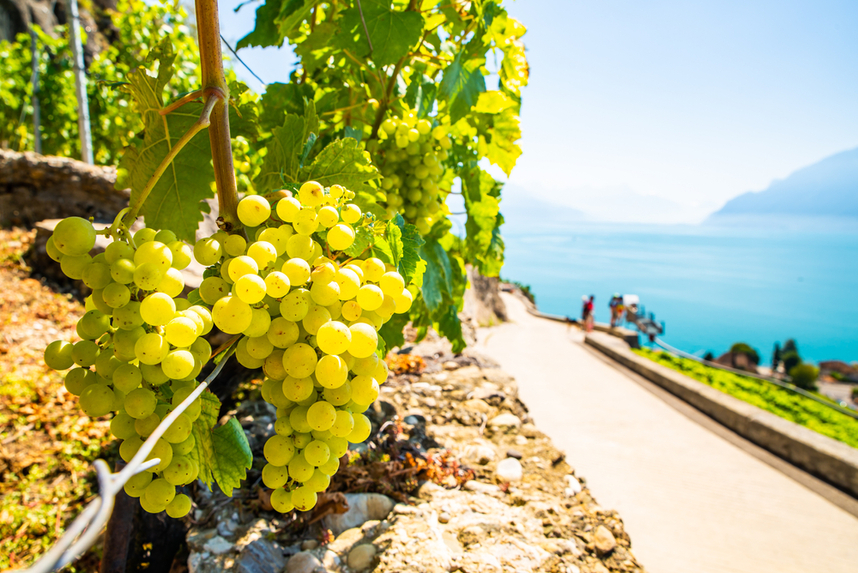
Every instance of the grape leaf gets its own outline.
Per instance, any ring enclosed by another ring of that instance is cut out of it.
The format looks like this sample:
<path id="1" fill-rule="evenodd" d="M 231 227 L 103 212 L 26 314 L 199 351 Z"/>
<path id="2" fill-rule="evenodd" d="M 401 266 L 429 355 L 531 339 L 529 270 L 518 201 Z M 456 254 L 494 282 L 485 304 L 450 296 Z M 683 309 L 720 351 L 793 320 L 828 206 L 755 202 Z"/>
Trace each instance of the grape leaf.
<path id="1" fill-rule="evenodd" d="M 402 347 L 405 343 L 403 331 L 405 326 L 409 320 L 408 313 L 396 314 L 378 330 L 379 337 L 383 339 L 388 349 L 396 347 Z"/>
<path id="2" fill-rule="evenodd" d="M 325 186 L 339 184 L 354 192 L 371 189 L 367 182 L 376 179 L 380 176 L 377 169 L 372 163 L 368 154 L 363 150 L 358 142 L 351 138 L 334 140 L 318 154 L 311 165 L 301 171 L 301 180 L 314 180 Z"/>
<path id="3" fill-rule="evenodd" d="M 386 230 L 386 237 L 391 253 L 391 264 L 398 269 L 403 253 L 402 232 L 399 222 L 404 226 L 404 221 L 401 216 L 402 215 L 397 214 L 396 218 L 388 223 Z"/>
<path id="4" fill-rule="evenodd" d="M 460 353 L 468 346 L 463 337 L 461 323 L 458 315 L 456 306 L 447 305 L 433 323 L 436 329 L 440 334 L 448 339 L 452 346 L 452 352 L 456 354 Z"/>
<path id="5" fill-rule="evenodd" d="M 440 96 L 447 101 L 452 124 L 466 115 L 477 102 L 480 94 L 486 91 L 485 80 L 480 69 L 481 59 L 467 59 L 467 51 L 464 47 L 455 57 L 453 61 L 445 68 L 440 86 L 438 91 Z"/>
<path id="6" fill-rule="evenodd" d="M 427 266 L 423 276 L 422 294 L 430 313 L 439 308 L 446 298 L 451 301 L 453 294 L 453 273 L 449 258 L 443 247 L 436 240 L 428 240 L 421 248 L 421 258 L 426 262 Z"/>
<path id="7" fill-rule="evenodd" d="M 272 130 L 272 136 L 267 146 L 267 151 L 260 172 L 254 180 L 254 185 L 263 193 L 277 190 L 282 188 L 283 182 L 297 182 L 297 176 L 301 154 L 304 146 L 302 138 L 304 130 L 304 119 L 296 115 L 288 114 L 283 125 Z"/>
<path id="8" fill-rule="evenodd" d="M 192 431 L 195 439 L 195 448 L 187 455 L 196 461 L 200 469 L 199 478 L 211 491 L 211 484 L 215 481 L 227 496 L 231 496 L 233 489 L 239 487 L 242 480 L 246 478 L 246 470 L 252 468 L 252 454 L 244 432 L 237 420 L 233 418 L 222 426 L 214 428 L 221 404 L 215 395 L 206 389 L 200 397 L 202 403 L 201 414 L 194 423 Z"/>
<path id="9" fill-rule="evenodd" d="M 478 147 L 479 153 L 488 158 L 490 162 L 498 166 L 509 176 L 522 152 L 517 142 L 521 138 L 520 121 L 515 109 L 509 108 L 491 117 L 491 126 L 484 135 L 480 135 Z"/>
<path id="10" fill-rule="evenodd" d="M 409 52 L 414 45 L 420 40 L 424 25 L 423 17 L 416 11 L 399 11 L 391 9 L 388 0 L 363 0 L 361 5 L 366 26 L 365 32 L 359 9 L 355 6 L 343 12 L 340 22 L 341 40 L 344 45 L 354 51 L 358 57 L 370 57 L 377 66 L 384 66 L 395 63 Z M 367 42 L 366 32 L 367 30 L 372 44 L 372 50 Z"/>
<path id="11" fill-rule="evenodd" d="M 426 264 L 420 257 L 420 249 L 425 242 L 416 227 L 410 224 L 406 224 L 401 216 L 397 214 L 395 219 L 390 223 L 395 223 L 399 230 L 399 240 L 402 245 L 402 253 L 396 266 L 398 271 L 403 277 L 408 282 L 422 274 Z"/>
<path id="12" fill-rule="evenodd" d="M 276 82 L 267 85 L 259 105 L 260 109 L 259 126 L 263 131 L 269 132 L 283 125 L 285 116 L 290 113 L 300 116 L 304 116 L 304 101 L 314 99 L 313 89 L 309 85 L 292 83 L 285 84 Z"/>
<path id="13" fill-rule="evenodd" d="M 368 227 L 364 226 L 360 226 L 355 229 L 355 239 L 351 246 L 345 251 L 345 254 L 350 257 L 358 257 L 363 253 L 365 249 L 373 244 L 374 240 L 374 235 Z"/>
<path id="14" fill-rule="evenodd" d="M 242 38 L 236 45 L 236 50 L 246 47 L 268 47 L 273 46 L 280 48 L 295 19 L 303 20 L 315 3 L 315 0 L 267 0 L 256 10 L 255 29 Z"/>

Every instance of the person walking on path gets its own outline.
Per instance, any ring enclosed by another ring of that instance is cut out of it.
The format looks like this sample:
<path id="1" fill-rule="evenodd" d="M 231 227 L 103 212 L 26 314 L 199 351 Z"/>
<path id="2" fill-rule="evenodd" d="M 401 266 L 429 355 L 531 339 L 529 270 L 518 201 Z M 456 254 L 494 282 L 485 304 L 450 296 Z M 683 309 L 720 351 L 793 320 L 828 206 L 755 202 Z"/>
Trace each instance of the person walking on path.
<path id="1" fill-rule="evenodd" d="M 582 321 L 585 331 L 589 333 L 593 330 L 594 318 L 593 314 L 594 308 L 594 295 L 590 295 L 589 299 L 586 295 L 582 295 Z"/>
<path id="2" fill-rule="evenodd" d="M 611 319 L 610 324 L 611 328 L 618 326 L 621 322 L 624 306 L 622 297 L 619 293 L 615 293 L 609 302 L 609 306 L 611 314 Z"/>

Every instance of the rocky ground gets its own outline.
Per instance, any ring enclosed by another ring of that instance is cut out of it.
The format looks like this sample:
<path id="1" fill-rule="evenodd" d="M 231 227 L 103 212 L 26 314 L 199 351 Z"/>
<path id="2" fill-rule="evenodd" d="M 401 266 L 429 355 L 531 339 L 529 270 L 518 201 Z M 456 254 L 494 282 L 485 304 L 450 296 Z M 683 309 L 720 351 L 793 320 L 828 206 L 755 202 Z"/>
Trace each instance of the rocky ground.
<path id="1" fill-rule="evenodd" d="M 585 482 L 530 420 L 525 406 L 518 400 L 515 380 L 486 360 L 473 355 L 453 357 L 439 341 L 422 343 L 389 360 L 394 371 L 374 409 L 373 422 L 378 436 L 357 451 L 332 488 L 314 513 L 278 515 L 266 511 L 266 497 L 255 470 L 249 474 L 247 497 L 235 500 L 198 491 L 194 523 L 188 535 L 187 568 L 194 573 L 234 570 L 246 573 L 302 573 L 376 571 L 421 571 L 503 572 L 551 571 L 575 573 L 642 572 L 620 518 L 614 511 L 601 508 L 590 494 Z M 273 429 L 273 412 L 263 402 L 248 400 L 234 412 L 251 436 L 251 444 L 258 449 Z"/>

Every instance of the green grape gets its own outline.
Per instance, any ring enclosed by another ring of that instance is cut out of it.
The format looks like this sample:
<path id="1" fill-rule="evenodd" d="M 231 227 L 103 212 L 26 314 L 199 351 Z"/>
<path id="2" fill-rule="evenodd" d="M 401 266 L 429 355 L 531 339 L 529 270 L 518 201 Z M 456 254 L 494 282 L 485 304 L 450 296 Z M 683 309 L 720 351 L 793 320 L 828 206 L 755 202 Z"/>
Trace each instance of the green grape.
<path id="1" fill-rule="evenodd" d="M 348 368 L 344 360 L 339 355 L 324 355 L 318 362 L 315 369 L 315 376 L 321 386 L 327 389 L 332 389 L 340 387 L 346 382 L 348 374 Z"/>
<path id="2" fill-rule="evenodd" d="M 351 443 L 360 443 L 365 441 L 370 436 L 372 429 L 369 419 L 364 415 L 360 413 L 354 413 L 352 414 L 354 421 L 354 428 L 350 434 L 345 438 Z"/>
<path id="3" fill-rule="evenodd" d="M 172 462 L 173 452 L 171 445 L 162 438 L 156 441 L 152 451 L 146 459 L 151 460 L 158 458 L 160 460 L 159 464 L 148 470 L 156 473 L 163 472 L 170 464 Z"/>
<path id="4" fill-rule="evenodd" d="M 151 506 L 165 508 L 175 498 L 175 486 L 169 483 L 166 479 L 159 478 L 153 480 L 145 489 L 142 496 Z"/>
<path id="5" fill-rule="evenodd" d="M 281 270 L 283 274 L 287 277 L 291 286 L 297 286 L 305 284 L 310 279 L 311 273 L 310 267 L 306 260 L 295 257 L 288 260 L 282 265 Z"/>
<path id="6" fill-rule="evenodd" d="M 154 412 L 158 402 L 154 392 L 145 388 L 139 388 L 127 393 L 125 400 L 125 411 L 132 417 L 136 419 L 146 418 Z"/>
<path id="7" fill-rule="evenodd" d="M 276 299 L 278 299 L 288 294 L 291 284 L 289 277 L 284 273 L 278 271 L 274 271 L 267 276 L 264 281 L 266 289 L 266 294 Z"/>
<path id="8" fill-rule="evenodd" d="M 117 309 L 123 307 L 130 302 L 131 294 L 130 290 L 125 285 L 118 283 L 112 283 L 105 287 L 102 293 L 102 297 L 105 303 L 112 309 Z"/>
<path id="9" fill-rule="evenodd" d="M 321 204 L 324 199 L 324 189 L 322 185 L 315 181 L 310 181 L 303 183 L 298 192 L 298 197 L 301 204 L 307 207 L 315 207 Z"/>
<path id="10" fill-rule="evenodd" d="M 318 393 L 314 387 L 309 396 L 305 399 L 297 402 L 298 405 L 307 408 L 317 401 L 318 397 Z M 306 430 L 309 431 L 311 430 Z"/>
<path id="11" fill-rule="evenodd" d="M 228 256 L 235 257 L 245 253 L 247 241 L 240 235 L 229 235 L 224 243 L 224 250 Z"/>
<path id="12" fill-rule="evenodd" d="M 141 302 L 140 313 L 145 323 L 155 326 L 161 326 L 167 324 L 174 316 L 176 312 L 176 307 L 172 297 L 164 293 L 157 292 L 149 295 Z"/>
<path id="13" fill-rule="evenodd" d="M 316 469 L 311 477 L 304 485 L 308 488 L 317 493 L 325 491 L 330 486 L 330 477 L 319 469 Z"/>
<path id="14" fill-rule="evenodd" d="M 260 240 L 250 245 L 247 249 L 247 255 L 253 259 L 257 264 L 258 268 L 263 270 L 269 268 L 277 259 L 277 250 L 274 245 L 266 241 Z"/>
<path id="15" fill-rule="evenodd" d="M 52 369 L 57 370 L 65 370 L 72 367 L 75 363 L 74 359 L 73 346 L 70 342 L 58 340 L 49 344 L 46 348 L 44 354 L 44 358 L 46 365 Z"/>
<path id="16" fill-rule="evenodd" d="M 246 255 L 242 255 L 231 260 L 229 264 L 228 273 L 229 278 L 234 282 L 246 275 L 255 275 L 259 272 L 259 267 L 254 259 Z"/>
<path id="17" fill-rule="evenodd" d="M 260 337 L 248 338 L 247 341 L 246 348 L 249 355 L 254 358 L 263 360 L 269 356 L 273 352 L 274 348 L 272 344 L 268 339 L 267 336 L 258 336 Z"/>
<path id="18" fill-rule="evenodd" d="M 397 272 L 391 271 L 386 273 L 379 279 L 379 286 L 384 293 L 385 294 L 391 296 L 397 296 L 401 294 L 405 287 L 403 277 Z"/>
<path id="19" fill-rule="evenodd" d="M 67 373 L 64 379 L 64 385 L 67 391 L 75 396 L 79 396 L 88 385 L 96 383 L 96 377 L 94 373 L 85 368 L 74 368 Z"/>
<path id="20" fill-rule="evenodd" d="M 290 423 L 295 431 L 295 432 L 303 434 L 309 433 L 312 429 L 307 422 L 306 416 L 308 408 L 304 406 L 297 406 L 291 410 L 289 417 Z"/>
<path id="21" fill-rule="evenodd" d="M 305 330 L 309 333 L 315 335 L 320 327 L 331 320 L 331 315 L 325 306 L 313 305 L 309 310 L 306 316 L 302 320 L 302 324 Z"/>
<path id="22" fill-rule="evenodd" d="M 274 510 L 280 513 L 286 513 L 294 509 L 294 505 L 291 500 L 291 493 L 282 488 L 278 488 L 273 491 L 270 498 L 270 502 Z"/>
<path id="23" fill-rule="evenodd" d="M 127 463 L 129 463 L 133 458 L 144 442 L 140 437 L 136 435 L 122 441 L 120 445 L 119 451 L 121 459 Z"/>
<path id="24" fill-rule="evenodd" d="M 173 241 L 168 244 L 168 248 L 170 249 L 172 256 L 172 268 L 179 270 L 182 270 L 188 267 L 192 260 L 193 252 L 190 246 L 180 241 Z"/>
<path id="25" fill-rule="evenodd" d="M 192 305 L 187 310 L 195 313 L 202 319 L 203 327 L 199 334 L 201 336 L 208 334 L 212 330 L 213 322 L 209 309 L 199 305 Z"/>
<path id="26" fill-rule="evenodd" d="M 318 401 L 309 407 L 307 414 L 307 422 L 313 430 L 320 431 L 324 431 L 329 430 L 337 419 L 337 412 L 333 405 L 325 401 Z M 317 466 L 322 464 L 316 464 Z"/>
<path id="27" fill-rule="evenodd" d="M 243 331 L 244 335 L 252 338 L 257 337 L 266 337 L 272 321 L 271 315 L 266 310 L 254 308 L 252 311 L 251 322 L 249 327 Z"/>
<path id="28" fill-rule="evenodd" d="M 212 353 L 212 349 L 208 341 L 202 338 L 197 338 L 190 347 L 190 351 L 204 364 L 210 359 Z"/>
<path id="29" fill-rule="evenodd" d="M 159 362 L 152 365 L 141 363 L 139 366 L 143 379 L 153 386 L 159 386 L 169 381 L 169 377 L 164 374 Z"/>
<path id="30" fill-rule="evenodd" d="M 349 446 L 348 440 L 342 437 L 334 436 L 333 435 L 324 440 L 330 449 L 331 457 L 338 459 L 345 455 L 348 450 Z"/>
<path id="31" fill-rule="evenodd" d="M 198 325 L 192 319 L 181 316 L 174 318 L 166 324 L 164 331 L 164 336 L 171 345 L 178 347 L 190 347 L 198 337 Z M 203 320 L 199 319 L 201 324 Z M 191 313 L 197 316 L 195 313 Z"/>
<path id="32" fill-rule="evenodd" d="M 347 349 L 350 354 L 356 358 L 364 358 L 375 352 L 378 345 L 378 338 L 376 330 L 372 326 L 362 323 L 357 323 L 350 326 L 349 329 L 351 336 L 350 342 Z M 342 352 L 331 352 L 339 354 Z"/>
<path id="33" fill-rule="evenodd" d="M 250 306 L 235 296 L 230 295 L 219 300 L 215 304 L 212 311 L 212 316 L 215 324 L 219 329 L 228 334 L 239 334 L 249 327 L 252 319 L 252 310 Z"/>
<path id="34" fill-rule="evenodd" d="M 67 255 L 62 258 L 61 263 L 61 269 L 64 274 L 70 278 L 76 280 L 81 280 L 85 269 L 92 261 L 91 257 L 87 254 L 81 255 Z"/>
<path id="35" fill-rule="evenodd" d="M 190 497 L 184 494 L 177 494 L 174 498 L 166 507 L 166 512 L 169 517 L 177 519 L 186 516 L 190 511 L 192 504 Z"/>
<path id="36" fill-rule="evenodd" d="M 153 365 L 160 363 L 166 356 L 169 351 L 169 343 L 160 335 L 156 333 L 147 333 L 138 339 L 135 345 L 135 354 L 142 364 Z"/>
<path id="37" fill-rule="evenodd" d="M 79 404 L 84 413 L 91 418 L 97 418 L 106 415 L 111 411 L 114 399 L 114 392 L 107 386 L 99 384 L 92 384 L 85 387 L 80 395 Z"/>
<path id="38" fill-rule="evenodd" d="M 335 280 L 339 288 L 339 299 L 343 301 L 348 301 L 356 296 L 360 288 L 361 280 L 359 276 L 353 269 L 343 268 L 338 271 Z M 360 306 L 354 301 L 353 303 L 357 308 L 357 316 L 360 316 Z"/>
<path id="39" fill-rule="evenodd" d="M 46 242 L 46 252 L 50 258 L 56 262 L 60 262 L 65 255 L 57 248 L 53 236 L 50 236 Z"/>
<path id="40" fill-rule="evenodd" d="M 140 289 L 148 291 L 155 290 L 162 280 L 165 272 L 159 265 L 155 263 L 148 262 L 136 266 L 133 276 L 133 281 Z"/>
<path id="41" fill-rule="evenodd" d="M 303 455 L 295 455 L 288 463 L 288 473 L 292 479 L 298 482 L 306 482 L 313 474 L 315 467 L 307 461 Z"/>
<path id="42" fill-rule="evenodd" d="M 305 378 L 310 376 L 314 372 L 317 362 L 317 358 L 315 350 L 309 345 L 304 343 L 297 343 L 284 350 L 283 361 L 284 368 L 289 375 L 296 378 Z"/>
<path id="43" fill-rule="evenodd" d="M 284 466 L 290 463 L 295 454 L 295 449 L 291 440 L 287 437 L 278 435 L 274 435 L 267 440 L 264 447 L 264 457 L 270 463 L 276 466 Z"/>
<path id="44" fill-rule="evenodd" d="M 149 472 L 145 471 L 130 477 L 123 487 L 126 494 L 133 498 L 140 498 L 145 490 L 153 480 L 153 475 Z"/>
<path id="45" fill-rule="evenodd" d="M 110 318 L 102 312 L 98 310 L 92 310 L 85 313 L 78 322 L 76 328 L 77 333 L 82 339 L 89 340 L 93 340 L 97 339 L 107 332 L 110 327 Z"/>
<path id="46" fill-rule="evenodd" d="M 313 240 L 309 235 L 301 234 L 297 234 L 290 237 L 287 242 L 286 252 L 290 259 L 290 260 L 295 258 L 300 259 L 309 260 L 313 253 Z M 300 284 L 300 283 L 293 281 L 293 284 Z M 285 267 L 283 272 L 286 272 Z M 292 278 L 290 275 L 290 281 Z"/>
<path id="47" fill-rule="evenodd" d="M 134 364 L 128 363 L 123 363 L 114 371 L 113 378 L 113 383 L 116 388 L 127 394 L 132 391 L 137 389 L 142 382 L 143 376 L 140 368 Z"/>
<path id="48" fill-rule="evenodd" d="M 329 388 L 325 388 L 323 392 L 323 396 L 325 400 L 335 406 L 342 406 L 348 403 L 351 399 L 351 386 L 348 382 L 344 382 L 341 386 L 333 389 Z"/>
<path id="49" fill-rule="evenodd" d="M 331 433 L 336 437 L 342 438 L 346 438 L 351 434 L 354 429 L 354 420 L 352 415 L 350 412 L 343 410 L 336 410 L 336 419 L 330 429 Z"/>
<path id="50" fill-rule="evenodd" d="M 395 314 L 403 314 L 407 312 L 410 308 L 413 302 L 413 296 L 409 290 L 403 289 L 402 293 L 398 296 L 394 296 L 395 310 Z"/>
<path id="51" fill-rule="evenodd" d="M 341 217 L 345 223 L 349 224 L 353 224 L 358 222 L 362 215 L 360 208 L 354 204 L 348 204 L 343 207 L 341 213 Z"/>
<path id="52" fill-rule="evenodd" d="M 348 321 L 354 321 L 361 317 L 362 310 L 359 304 L 355 301 L 351 300 L 347 300 L 347 301 L 343 303 L 341 310 L 342 317 Z"/>
<path id="53" fill-rule="evenodd" d="M 184 442 L 191 435 L 192 427 L 192 421 L 182 412 L 170 426 L 163 435 L 163 438 L 168 442 L 172 444 L 178 444 Z"/>
<path id="54" fill-rule="evenodd" d="M 256 195 L 251 195 L 243 198 L 238 204 L 237 211 L 239 219 L 244 226 L 253 227 L 257 227 L 266 221 L 271 216 L 271 209 L 269 204 L 263 197 Z"/>
<path id="55" fill-rule="evenodd" d="M 317 504 L 317 493 L 310 488 L 311 487 L 301 486 L 292 491 L 291 501 L 296 509 L 303 512 L 309 511 Z M 313 475 L 311 474 L 307 479 Z"/>
<path id="56" fill-rule="evenodd" d="M 134 255 L 134 263 L 139 267 L 145 264 L 155 264 L 163 274 L 172 266 L 172 252 L 164 243 L 154 240 L 145 243 L 139 246 Z"/>
<path id="57" fill-rule="evenodd" d="M 380 307 L 384 299 L 384 294 L 381 288 L 375 285 L 367 284 L 360 288 L 357 294 L 356 301 L 361 307 L 363 311 L 372 311 Z"/>
<path id="58" fill-rule="evenodd" d="M 184 289 L 184 278 L 181 272 L 174 268 L 170 268 L 165 272 L 164 276 L 156 289 L 158 293 L 163 293 L 171 297 L 176 297 L 180 296 Z M 185 301 L 186 304 L 190 305 Z"/>
<path id="59" fill-rule="evenodd" d="M 288 417 L 279 417 L 275 422 L 274 426 L 275 432 L 279 435 L 284 436 L 288 436 L 292 435 L 294 431 L 292 427 Z"/>
<path id="60" fill-rule="evenodd" d="M 135 432 L 142 437 L 148 437 L 157 427 L 160 423 L 161 419 L 154 411 L 152 414 L 144 418 L 136 419 L 134 426 Z"/>
<path id="61" fill-rule="evenodd" d="M 103 289 L 112 282 L 110 268 L 107 264 L 92 262 L 83 269 L 82 278 L 84 284 L 92 289 Z"/>
<path id="62" fill-rule="evenodd" d="M 194 258 L 202 265 L 207 267 L 215 264 L 219 260 L 223 253 L 222 246 L 220 242 L 212 237 L 209 237 L 196 242 L 193 250 Z"/>
<path id="63" fill-rule="evenodd" d="M 164 229 L 157 232 L 153 239 L 154 241 L 158 241 L 165 244 L 171 243 L 177 240 L 176 234 L 172 231 Z"/>
<path id="64" fill-rule="evenodd" d="M 350 349 L 352 342 L 353 335 L 351 329 L 341 322 L 335 321 L 330 321 L 321 326 L 316 334 L 316 340 L 320 349 L 327 354 L 336 355 L 341 354 Z"/>
<path id="65" fill-rule="evenodd" d="M 147 242 L 152 241 L 157 234 L 157 232 L 155 229 L 147 228 L 143 228 L 134 233 L 134 240 L 135 244 L 139 246 Z"/>
<path id="66" fill-rule="evenodd" d="M 121 258 L 110 264 L 110 270 L 111 278 L 116 282 L 122 284 L 128 284 L 134 281 L 135 272 L 137 268 L 133 261 L 126 258 Z"/>
<path id="67" fill-rule="evenodd" d="M 317 469 L 328 476 L 333 476 L 338 470 L 340 466 L 339 458 L 332 455 L 328 461 Z"/>
<path id="68" fill-rule="evenodd" d="M 119 360 L 123 362 L 128 362 L 136 359 L 136 341 L 146 333 L 142 327 L 138 327 L 132 330 L 120 330 L 115 333 L 113 338 L 114 344 L 114 356 Z"/>
<path id="69" fill-rule="evenodd" d="M 196 479 L 196 466 L 187 458 L 183 456 L 174 456 L 169 465 L 163 472 L 163 478 L 169 483 L 174 486 L 179 486 L 187 484 Z"/>
<path id="70" fill-rule="evenodd" d="M 220 277 L 215 276 L 211 276 L 204 279 L 200 285 L 199 290 L 200 297 L 208 304 L 214 304 L 219 300 L 229 294 L 230 290 L 229 284 Z"/>
<path id="71" fill-rule="evenodd" d="M 191 352 L 184 350 L 175 350 L 168 353 L 166 357 L 162 360 L 162 369 L 169 378 L 180 380 L 191 374 L 194 368 L 194 357 Z"/>
<path id="72" fill-rule="evenodd" d="M 356 376 L 351 380 L 352 396 L 352 400 L 357 403 L 363 405 L 368 405 L 375 401 L 379 394 L 379 386 L 375 379 L 370 376 Z"/>
<path id="73" fill-rule="evenodd" d="M 302 208 L 301 204 L 297 199 L 290 197 L 284 198 L 278 201 L 276 207 L 277 216 L 283 221 L 288 223 L 293 221 Z"/>
<path id="74" fill-rule="evenodd" d="M 283 394 L 287 399 L 293 402 L 299 402 L 306 399 L 312 395 L 313 389 L 313 383 L 312 379 L 308 377 L 300 378 L 296 378 L 288 375 L 283 381 L 281 386 Z"/>
<path id="75" fill-rule="evenodd" d="M 256 304 L 262 300 L 266 293 L 266 283 L 262 278 L 254 274 L 247 274 L 237 279 L 233 287 L 233 293 L 241 300 L 250 305 Z"/>
<path id="76" fill-rule="evenodd" d="M 364 260 L 362 263 L 364 274 L 365 281 L 377 283 L 384 274 L 385 272 L 385 268 L 384 263 L 379 259 L 374 257 Z"/>
<path id="77" fill-rule="evenodd" d="M 134 301 L 129 301 L 126 305 L 114 310 L 113 319 L 114 317 L 114 326 L 128 330 L 144 325 L 143 317 L 140 314 L 140 302 Z"/>
<path id="78" fill-rule="evenodd" d="M 133 259 L 134 252 L 134 248 L 129 245 L 129 244 L 122 241 L 113 241 L 105 248 L 105 258 L 108 263 L 111 264 L 121 259 Z"/>
<path id="79" fill-rule="evenodd" d="M 361 414 L 365 412 L 370 406 L 366 404 L 362 405 L 357 403 L 352 400 L 347 404 L 346 404 L 344 408 L 349 411 L 354 415 L 359 413 Z"/>
<path id="80" fill-rule="evenodd" d="M 367 357 L 358 359 L 355 359 L 354 363 L 351 369 L 354 373 L 358 375 L 371 376 L 376 371 L 379 360 L 377 354 L 373 353 Z"/>
<path id="81" fill-rule="evenodd" d="M 264 466 L 262 472 L 262 480 L 266 487 L 274 489 L 280 488 L 288 482 L 289 478 L 288 470 L 287 466 L 277 466 L 269 463 Z"/>
<path id="82" fill-rule="evenodd" d="M 236 347 L 236 351 L 235 355 L 238 362 L 247 369 L 257 369 L 262 367 L 264 363 L 264 359 L 258 359 L 251 356 L 247 350 L 248 340 L 246 337 L 242 337 Z"/>
<path id="83" fill-rule="evenodd" d="M 338 283 L 332 281 L 327 283 L 314 282 L 310 289 L 310 293 L 313 300 L 316 304 L 323 306 L 328 306 L 336 303 L 339 299 L 339 287 Z"/>
<path id="84" fill-rule="evenodd" d="M 320 226 L 326 229 L 330 228 L 339 221 L 339 214 L 336 209 L 330 206 L 324 206 L 319 211 L 317 215 L 317 220 Z"/>
<path id="85" fill-rule="evenodd" d="M 303 209 L 296 217 L 296 218 L 292 225 L 296 233 L 307 236 L 311 235 L 319 228 L 319 223 L 316 212 L 311 209 Z M 288 250 L 288 242 L 287 244 L 287 252 Z"/>
<path id="86" fill-rule="evenodd" d="M 59 222 L 56 226 L 53 233 L 54 246 L 63 254 L 69 256 L 76 256 L 86 254 L 94 247 L 96 239 L 96 232 L 93 226 L 88 220 L 78 217 L 69 217 Z"/>
<path id="87" fill-rule="evenodd" d="M 193 422 L 198 418 L 201 412 L 202 402 L 198 396 L 183 413 L 186 416 Z M 178 406 L 196 389 L 192 387 L 184 387 L 177 390 L 174 394 L 171 403 L 174 408 Z"/>
<path id="88" fill-rule="evenodd" d="M 286 348 L 297 342 L 299 335 L 299 328 L 294 322 L 282 317 L 272 319 L 271 324 L 267 332 L 267 336 L 270 342 L 277 348 Z"/>
<path id="89" fill-rule="evenodd" d="M 194 448 L 195 444 L 195 439 L 193 435 L 189 435 L 187 439 L 182 442 L 176 444 L 172 444 L 174 456 L 183 456 L 188 454 Z"/>
<path id="90" fill-rule="evenodd" d="M 338 223 L 328 230 L 327 241 L 333 251 L 342 251 L 351 246 L 355 238 L 355 232 L 353 228 L 346 223 Z M 343 214 L 345 220 L 345 211 Z"/>
<path id="91" fill-rule="evenodd" d="M 113 435 L 119 439 L 126 440 L 138 436 L 135 427 L 136 420 L 123 411 L 119 411 L 110 422 L 110 430 Z"/>

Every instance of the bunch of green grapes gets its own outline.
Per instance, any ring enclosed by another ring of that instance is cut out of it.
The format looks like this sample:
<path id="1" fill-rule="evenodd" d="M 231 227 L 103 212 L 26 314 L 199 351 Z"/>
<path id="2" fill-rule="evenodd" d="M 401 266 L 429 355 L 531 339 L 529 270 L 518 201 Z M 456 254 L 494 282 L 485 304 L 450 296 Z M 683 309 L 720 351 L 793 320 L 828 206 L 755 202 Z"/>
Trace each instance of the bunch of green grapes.
<path id="1" fill-rule="evenodd" d="M 197 242 L 194 251 L 198 261 L 211 267 L 198 292 L 204 301 L 212 306 L 213 323 L 226 333 L 242 335 L 235 350 L 239 362 L 247 368 L 263 368 L 262 397 L 277 408 L 276 433 L 264 445 L 265 466 L 261 476 L 266 486 L 273 489 L 271 504 L 277 511 L 310 510 L 315 506 L 318 493 L 326 489 L 350 443 L 364 442 L 372 430 L 365 411 L 379 395 L 379 385 L 387 379 L 387 365 L 377 356 L 378 329 L 396 313 L 407 312 L 414 298 L 400 274 L 377 258 L 349 258 L 344 252 L 355 240 L 355 226 L 365 217 L 357 206 L 348 202 L 355 194 L 335 184 L 326 190 L 318 182 L 303 183 L 296 196 L 279 199 L 272 213 L 271 203 L 259 196 L 247 196 L 237 205 L 240 222 L 253 231 L 251 243 L 239 235 L 217 235 Z"/>
<path id="2" fill-rule="evenodd" d="M 401 213 L 407 222 L 415 224 L 422 234 L 427 234 L 439 216 L 443 216 L 442 207 L 451 188 L 443 180 L 444 170 L 443 161 L 447 159 L 452 143 L 443 125 L 434 126 L 428 119 L 418 119 L 415 113 L 409 111 L 401 118 L 393 117 L 384 121 L 379 132 L 378 150 L 376 158 L 383 176 L 381 186 L 386 195 L 385 204 L 389 214 Z"/>
<path id="3" fill-rule="evenodd" d="M 65 377 L 65 388 L 79 399 L 79 406 L 89 417 L 96 418 L 116 412 L 110 423 L 111 434 L 122 440 L 119 450 L 121 458 L 128 463 L 164 418 L 194 390 L 197 376 L 210 356 L 212 347 L 201 337 L 212 329 L 213 322 L 209 309 L 179 297 L 185 288 L 181 271 L 191 262 L 192 250 L 170 231 L 140 230 L 129 240 L 113 240 L 103 253 L 90 256 L 97 234 L 90 222 L 77 216 L 60 221 L 47 243 L 47 251 L 69 278 L 82 280 L 93 292 L 86 300 L 85 313 L 76 324 L 79 342 L 54 341 L 47 346 L 43 357 L 47 365 L 56 370 L 69 370 Z M 189 455 L 195 446 L 191 425 L 200 415 L 201 404 L 198 398 L 167 430 L 157 442 L 149 457 L 161 459 L 159 464 L 131 478 L 124 487 L 128 495 L 140 498 L 142 507 L 153 514 L 165 510 L 172 517 L 185 516 L 192 505 L 188 496 L 176 493 L 176 487 L 193 482 L 199 471 L 197 461 Z"/>

